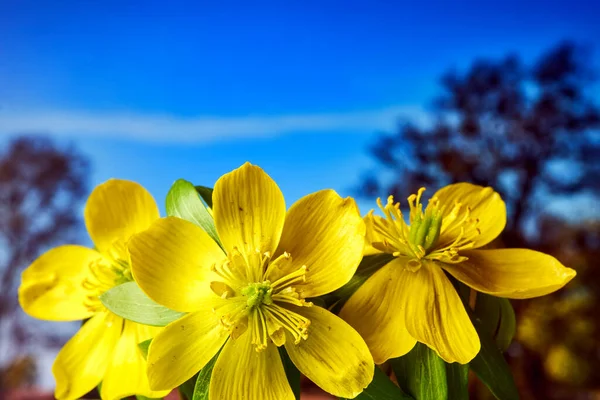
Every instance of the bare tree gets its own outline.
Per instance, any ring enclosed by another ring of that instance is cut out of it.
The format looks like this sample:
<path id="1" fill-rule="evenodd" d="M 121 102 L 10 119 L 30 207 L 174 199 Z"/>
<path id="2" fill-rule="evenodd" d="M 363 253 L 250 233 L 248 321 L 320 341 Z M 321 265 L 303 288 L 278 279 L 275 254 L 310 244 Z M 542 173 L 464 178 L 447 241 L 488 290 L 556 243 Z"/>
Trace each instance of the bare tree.
<path id="1" fill-rule="evenodd" d="M 12 340 L 21 345 L 28 337 L 24 324 L 15 317 L 15 312 L 18 305 L 17 290 L 21 271 L 31 262 L 44 251 L 55 245 L 80 240 L 81 208 L 84 197 L 88 193 L 87 179 L 89 171 L 88 161 L 72 147 L 60 147 L 47 138 L 34 136 L 25 136 L 14 138 L 0 154 L 0 322 L 10 320 Z"/>

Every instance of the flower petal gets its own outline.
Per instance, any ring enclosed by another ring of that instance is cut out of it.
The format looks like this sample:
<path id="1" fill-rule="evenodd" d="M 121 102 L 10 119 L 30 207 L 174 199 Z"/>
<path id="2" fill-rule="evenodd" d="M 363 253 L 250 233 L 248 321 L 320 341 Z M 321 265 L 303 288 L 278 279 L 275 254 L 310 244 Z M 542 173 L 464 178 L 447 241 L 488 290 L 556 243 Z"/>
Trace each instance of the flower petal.
<path id="1" fill-rule="evenodd" d="M 334 190 L 323 190 L 304 197 L 296 202 L 290 209 L 288 213 L 277 253 L 287 252 L 291 254 L 292 260 L 290 267 L 293 271 L 304 265 L 308 268 L 305 275 L 306 281 L 296 287 L 302 292 L 304 297 L 316 297 L 333 291 L 347 283 L 354 274 L 362 258 L 364 244 L 365 226 L 354 200 L 350 198 L 342 199 Z"/>
<path id="2" fill-rule="evenodd" d="M 309 307 L 300 307 L 290 306 L 289 308 L 309 319 L 310 323 L 307 339 L 295 344 L 289 332 L 285 345 L 289 357 L 300 371 L 312 381 L 324 390 L 336 396 L 346 398 L 354 398 L 366 388 L 373 378 L 374 370 L 374 362 L 367 346 L 362 337 L 353 328 L 340 318 L 323 308 L 317 306 Z"/>
<path id="3" fill-rule="evenodd" d="M 19 288 L 19 301 L 22 308 L 28 315 L 40 319 L 58 321 L 70 321 L 86 319 L 92 316 L 93 312 L 85 305 L 86 299 L 90 292 L 83 287 L 83 283 L 91 274 L 89 265 L 103 258 L 101 254 L 94 250 L 85 247 L 73 245 L 65 245 L 49 250 L 33 262 L 28 268 L 23 271 L 21 284 Z"/>
<path id="4" fill-rule="evenodd" d="M 52 369 L 56 382 L 55 397 L 60 400 L 78 399 L 96 387 L 103 378 L 112 357 L 120 335 L 124 320 L 109 312 L 102 312 L 96 314 L 84 324 L 81 328 L 65 345 L 58 354 Z"/>
<path id="5" fill-rule="evenodd" d="M 265 350 L 257 352 L 252 341 L 252 335 L 247 332 L 238 338 L 229 340 L 219 355 L 214 367 L 211 378 L 209 398 L 214 400 L 243 399 L 282 400 L 294 400 L 294 395 L 288 382 L 277 347 L 270 343 Z"/>
<path id="6" fill-rule="evenodd" d="M 211 293 L 209 280 L 211 266 L 217 262 L 223 261 L 225 255 L 219 246 L 210 237 L 207 233 L 193 223 L 174 217 L 166 217 L 158 220 L 147 230 L 132 237 L 128 244 L 128 248 L 130 253 L 133 277 L 145 293 L 155 301 L 174 310 L 183 312 L 194 311 L 204 298 Z"/>
<path id="7" fill-rule="evenodd" d="M 480 349 L 480 341 L 460 298 L 441 268 L 434 264 L 425 264 L 416 272 L 407 271 L 403 275 L 404 302 L 405 306 L 405 323 L 410 334 L 419 341 L 427 345 L 448 363 L 457 362 L 464 364 L 468 363 L 476 356 Z"/>
<path id="8" fill-rule="evenodd" d="M 86 226 L 89 234 L 95 245 L 101 253 L 110 254 L 115 258 L 127 260 L 127 256 L 124 246 L 129 237 L 148 228 L 153 221 L 159 218 L 159 211 L 153 198 L 147 190 L 137 183 L 125 180 L 110 179 L 93 190 L 86 204 L 84 212 Z"/>
<path id="9" fill-rule="evenodd" d="M 171 323 L 158 333 L 150 344 L 148 356 L 148 375 L 150 386 L 153 390 L 166 390 L 173 389 L 189 379 L 197 372 L 205 366 L 219 350 L 228 338 L 228 334 L 223 328 L 216 313 L 212 312 L 210 305 L 197 312 L 191 313 Z"/>
<path id="10" fill-rule="evenodd" d="M 403 303 L 403 280 L 400 276 L 409 272 L 404 271 L 403 260 L 395 258 L 370 277 L 349 299 L 340 312 L 340 316 L 357 330 L 365 340 L 376 363 L 381 364 L 389 359 L 405 355 L 415 346 L 416 340 L 407 332 L 402 311 Z"/>
<path id="11" fill-rule="evenodd" d="M 373 246 L 373 243 L 384 243 L 384 238 L 376 229 L 377 225 L 383 226 L 387 226 L 387 220 L 379 216 L 374 215 L 372 209 L 364 218 L 366 228 L 365 239 L 365 247 L 362 255 L 372 255 L 382 253 L 382 250 L 378 249 Z M 389 253 L 392 253 L 396 250 L 393 250 Z"/>
<path id="12" fill-rule="evenodd" d="M 443 267 L 458 280 L 479 291 L 497 296 L 518 299 L 523 299 L 541 296 L 551 293 L 561 288 L 577 275 L 575 271 L 562 265 L 555 257 L 539 252 L 526 249 L 497 249 L 495 250 L 476 250 L 460 252 L 469 259 L 459 264 L 444 264 Z"/>
<path id="13" fill-rule="evenodd" d="M 465 238 L 472 240 L 475 248 L 481 247 L 495 239 L 502 231 L 506 224 L 506 206 L 500 195 L 490 187 L 485 187 L 463 182 L 449 185 L 437 191 L 433 196 L 439 199 L 440 205 L 444 206 L 442 227 L 436 247 L 440 248 L 450 244 L 457 238 L 461 231 L 461 222 L 465 212 L 470 209 L 469 218 L 479 221 L 474 229 L 466 229 L 464 233 Z M 453 212 L 453 207 L 457 202 L 462 205 L 457 216 Z"/>
<path id="14" fill-rule="evenodd" d="M 213 213 L 218 234 L 227 253 L 230 254 L 235 246 L 244 254 L 250 254 L 256 251 L 273 253 L 279 241 L 283 227 L 286 211 L 284 197 L 276 183 L 259 167 L 246 163 L 241 167 L 224 175 L 216 182 L 213 194 Z"/>
<path id="15" fill-rule="evenodd" d="M 114 351 L 112 359 L 102 382 L 101 391 L 101 398 L 104 400 L 115 400 L 124 398 L 135 395 L 140 395 L 153 398 L 161 398 L 167 395 L 170 391 L 152 391 L 149 386 L 146 368 L 146 361 L 138 347 L 138 343 L 150 338 L 161 329 L 142 325 L 129 321 L 125 321 L 123 331 Z"/>

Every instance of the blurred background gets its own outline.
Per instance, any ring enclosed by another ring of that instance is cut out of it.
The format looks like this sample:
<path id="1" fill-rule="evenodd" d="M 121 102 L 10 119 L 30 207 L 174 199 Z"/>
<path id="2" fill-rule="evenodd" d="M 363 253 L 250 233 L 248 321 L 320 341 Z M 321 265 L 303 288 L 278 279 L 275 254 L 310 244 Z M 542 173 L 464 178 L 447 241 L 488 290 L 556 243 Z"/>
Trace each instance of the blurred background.
<path id="1" fill-rule="evenodd" d="M 510 222 L 496 246 L 525 247 L 548 252 L 579 273 L 576 279 L 557 294 L 528 301 L 514 301 L 518 326 L 517 336 L 507 355 L 523 399 L 600 399 L 600 81 L 600 3 L 593 1 L 493 1 L 355 2 L 351 1 L 259 2 L 105 2 L 3 0 L 0 4 L 0 397 L 27 398 L 53 392 L 51 364 L 58 349 L 76 331 L 78 324 L 34 321 L 19 310 L 16 293 L 22 269 L 48 248 L 65 243 L 91 244 L 83 227 L 82 208 L 92 187 L 112 177 L 136 180 L 150 190 L 164 211 L 164 198 L 172 182 L 180 177 L 210 187 L 218 177 L 248 161 L 262 166 L 279 184 L 289 204 L 315 189 L 334 188 L 342 195 L 356 195 L 363 214 L 374 207 L 376 197 L 394 193 L 401 200 L 424 185 L 430 194 L 449 182 L 466 181 L 495 187 L 507 201 Z M 475 399 L 491 399 L 488 391 L 473 378 L 471 390 Z"/>

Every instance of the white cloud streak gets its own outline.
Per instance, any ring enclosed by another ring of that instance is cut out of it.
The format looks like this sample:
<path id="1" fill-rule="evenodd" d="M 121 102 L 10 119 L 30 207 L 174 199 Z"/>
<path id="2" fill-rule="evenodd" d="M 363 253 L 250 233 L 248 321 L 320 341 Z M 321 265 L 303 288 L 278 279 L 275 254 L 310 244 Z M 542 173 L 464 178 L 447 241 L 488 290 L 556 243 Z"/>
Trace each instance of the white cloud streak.
<path id="1" fill-rule="evenodd" d="M 137 113 L 110 113 L 71 111 L 45 111 L 11 112 L 5 109 L 0 111 L 0 134 L 31 133 L 48 133 L 59 136 L 76 137 L 97 137 L 124 138 L 132 140 L 172 143 L 205 143 L 244 138 L 266 138 L 295 133 L 343 133 L 368 132 L 393 129 L 399 120 L 408 119 L 418 124 L 427 123 L 429 116 L 422 108 L 414 106 L 393 106 L 382 109 L 365 111 L 312 114 L 299 114 L 263 116 L 216 117 L 204 116 L 189 118 L 165 115 L 149 115 Z"/>

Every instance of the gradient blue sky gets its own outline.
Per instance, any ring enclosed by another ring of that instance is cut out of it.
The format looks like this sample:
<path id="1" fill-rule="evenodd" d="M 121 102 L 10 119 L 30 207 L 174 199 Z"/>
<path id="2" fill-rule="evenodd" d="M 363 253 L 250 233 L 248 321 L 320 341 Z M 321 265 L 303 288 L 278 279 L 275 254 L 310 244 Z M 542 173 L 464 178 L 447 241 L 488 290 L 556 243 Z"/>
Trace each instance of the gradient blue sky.
<path id="1" fill-rule="evenodd" d="M 437 77 L 451 67 L 466 67 L 475 57 L 499 57 L 513 50 L 529 61 L 563 38 L 573 39 L 600 49 L 600 4 L 596 1 L 480 1 L 365 2 L 343 1 L 263 2 L 1 0 L 0 5 L 0 147 L 16 132 L 46 132 L 64 143 L 72 141 L 92 159 L 94 185 L 114 176 L 139 181 L 155 195 L 161 205 L 171 183 L 180 177 L 210 186 L 221 175 L 248 160 L 263 167 L 279 183 L 289 203 L 310 192 L 330 186 L 346 196 L 370 161 L 365 149 L 380 129 L 391 129 L 398 117 L 426 120 L 428 100 L 437 93 Z M 54 351 L 39 352 L 42 386 L 50 388 L 55 383 L 49 373 Z M 363 212 L 374 202 L 361 201 Z M 56 324 L 44 324 L 45 329 L 56 329 Z"/>
<path id="2" fill-rule="evenodd" d="M 600 43 L 599 3 L 593 1 L 535 2 L 509 1 L 370 2 L 339 1 L 265 2 L 52 1 L 3 0 L 0 9 L 0 146 L 15 132 L 45 132 L 57 137 L 60 142 L 73 141 L 93 162 L 92 185 L 113 177 L 135 179 L 151 190 L 161 205 L 171 182 L 180 177 L 210 186 L 221 175 L 248 160 L 263 167 L 280 185 L 290 203 L 306 193 L 329 186 L 347 195 L 361 172 L 371 164 L 365 150 L 378 129 L 392 129 L 398 117 L 425 119 L 428 102 L 437 91 L 437 77 L 450 67 L 465 67 L 476 57 L 499 57 L 512 50 L 530 60 L 561 39 L 571 38 L 595 47 Z"/>

